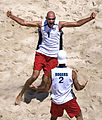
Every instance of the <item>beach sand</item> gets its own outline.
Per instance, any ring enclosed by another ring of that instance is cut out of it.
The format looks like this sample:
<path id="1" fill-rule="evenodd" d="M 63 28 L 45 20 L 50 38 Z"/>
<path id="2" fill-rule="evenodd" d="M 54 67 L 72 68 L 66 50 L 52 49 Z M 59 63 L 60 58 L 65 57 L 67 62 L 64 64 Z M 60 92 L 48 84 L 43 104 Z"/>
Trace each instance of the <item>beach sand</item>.
<path id="1" fill-rule="evenodd" d="M 76 21 L 90 16 L 92 12 L 95 12 L 97 16 L 96 16 L 95 20 L 93 20 L 80 27 L 72 28 L 63 28 L 64 33 L 63 40 L 63 44 L 64 44 L 63 48 L 67 53 L 68 57 L 67 61 L 67 65 L 77 71 L 79 82 L 83 84 L 84 80 L 88 80 L 87 86 L 81 91 L 77 91 L 74 89 L 77 99 L 82 111 L 84 120 L 102 120 L 102 60 L 102 0 L 71 0 L 67 1 L 63 0 L 22 0 L 1 0 L 0 3 L 0 120 L 50 120 L 50 108 L 51 104 L 50 100 L 51 98 L 50 93 L 39 93 L 29 88 L 25 93 L 21 102 L 21 104 L 16 106 L 14 105 L 16 97 L 22 88 L 26 80 L 31 76 L 33 69 L 33 65 L 35 54 L 35 52 L 38 40 L 38 35 L 37 28 L 33 28 L 21 26 L 6 16 L 6 11 L 11 10 L 14 15 L 19 17 L 28 21 L 35 20 L 45 20 L 46 14 L 49 10 L 53 10 L 56 14 L 57 20 Z M 58 118 L 58 120 L 70 120 L 65 111 L 62 118 Z M 35 82 L 36 86 L 40 84 L 43 71 L 41 71 L 39 78 Z M 75 118 L 71 119 L 75 120 Z"/>

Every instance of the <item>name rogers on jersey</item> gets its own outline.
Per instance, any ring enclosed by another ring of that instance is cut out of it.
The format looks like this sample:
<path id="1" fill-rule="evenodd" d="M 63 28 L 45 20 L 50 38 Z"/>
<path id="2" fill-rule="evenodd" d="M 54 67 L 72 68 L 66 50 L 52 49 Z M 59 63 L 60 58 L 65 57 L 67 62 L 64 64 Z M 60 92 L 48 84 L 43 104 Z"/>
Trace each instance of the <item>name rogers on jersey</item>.
<path id="1" fill-rule="evenodd" d="M 68 73 L 55 73 L 55 76 L 68 76 Z"/>

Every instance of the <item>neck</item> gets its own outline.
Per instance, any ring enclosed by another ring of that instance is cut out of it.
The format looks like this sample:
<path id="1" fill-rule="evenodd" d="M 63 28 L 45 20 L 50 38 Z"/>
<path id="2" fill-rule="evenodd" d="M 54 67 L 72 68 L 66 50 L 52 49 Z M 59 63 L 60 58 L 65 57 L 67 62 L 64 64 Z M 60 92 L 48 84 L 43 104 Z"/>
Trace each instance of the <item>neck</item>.
<path id="1" fill-rule="evenodd" d="M 59 67 L 64 67 L 66 65 L 64 64 L 59 64 Z"/>

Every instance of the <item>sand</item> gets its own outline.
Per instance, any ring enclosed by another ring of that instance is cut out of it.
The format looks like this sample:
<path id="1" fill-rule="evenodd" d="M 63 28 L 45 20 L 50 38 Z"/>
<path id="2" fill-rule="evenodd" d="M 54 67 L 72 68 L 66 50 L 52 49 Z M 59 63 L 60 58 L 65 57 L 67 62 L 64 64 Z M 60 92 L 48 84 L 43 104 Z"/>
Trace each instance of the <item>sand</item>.
<path id="1" fill-rule="evenodd" d="M 86 17 L 89 17 L 92 12 L 95 12 L 97 16 L 96 16 L 95 20 L 93 20 L 78 28 L 63 28 L 64 34 L 63 38 L 64 42 L 64 50 L 66 50 L 68 55 L 67 65 L 77 71 L 78 79 L 81 84 L 84 80 L 88 79 L 88 84 L 84 90 L 78 92 L 74 89 L 78 101 L 82 111 L 84 120 L 101 120 L 102 118 L 102 59 L 102 1 L 100 0 L 58 0 L 16 0 L 1 0 L 0 3 L 0 120 L 50 120 L 50 101 L 51 97 L 49 93 L 38 93 L 31 89 L 27 91 L 23 97 L 22 101 L 19 107 L 14 105 L 15 99 L 18 94 L 22 88 L 26 80 L 31 76 L 35 54 L 35 50 L 37 45 L 38 39 L 38 35 L 37 28 L 32 28 L 21 26 L 6 16 L 6 11 L 11 10 L 14 15 L 29 21 L 34 20 L 45 20 L 46 14 L 49 10 L 53 10 L 56 14 L 57 19 L 59 20 L 76 21 Z M 70 120 L 65 111 L 62 118 L 58 118 L 58 120 Z M 42 70 L 39 77 L 35 83 L 37 86 L 41 81 L 41 77 L 43 72 Z M 75 118 L 71 119 L 75 120 Z"/>

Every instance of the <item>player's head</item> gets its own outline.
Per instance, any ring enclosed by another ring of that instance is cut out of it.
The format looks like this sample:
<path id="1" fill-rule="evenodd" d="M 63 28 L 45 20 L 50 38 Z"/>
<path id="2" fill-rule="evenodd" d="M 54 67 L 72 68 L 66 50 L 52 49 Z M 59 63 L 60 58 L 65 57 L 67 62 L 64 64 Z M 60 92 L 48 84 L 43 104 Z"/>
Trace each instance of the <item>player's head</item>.
<path id="1" fill-rule="evenodd" d="M 61 64 L 66 64 L 67 54 L 64 50 L 60 50 L 58 53 L 57 57 L 58 59 L 58 63 Z"/>
<path id="2" fill-rule="evenodd" d="M 49 11 L 47 14 L 46 21 L 47 19 L 47 23 L 50 28 L 53 27 L 56 17 L 55 18 L 55 13 L 53 11 Z"/>

